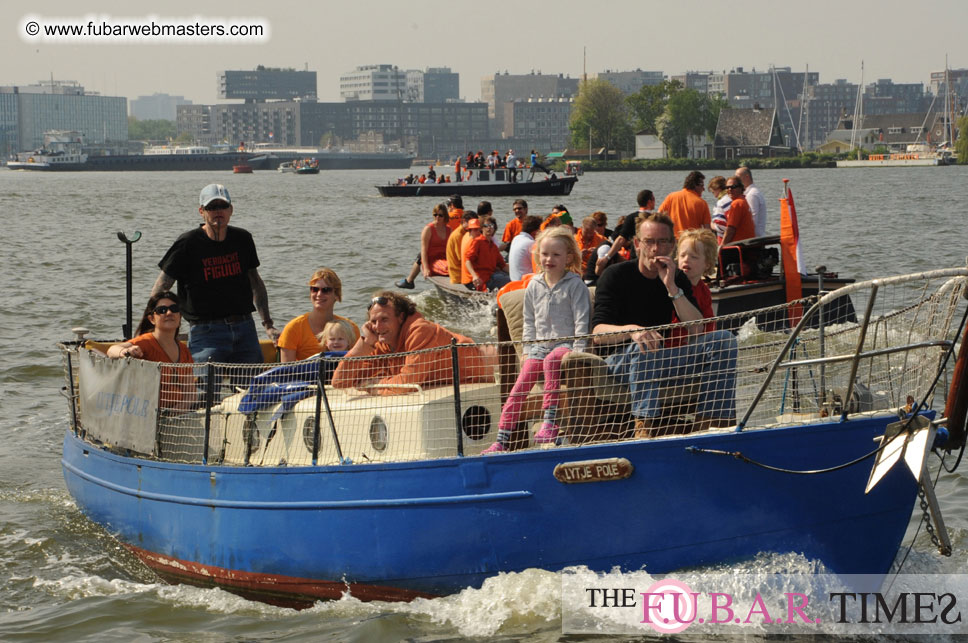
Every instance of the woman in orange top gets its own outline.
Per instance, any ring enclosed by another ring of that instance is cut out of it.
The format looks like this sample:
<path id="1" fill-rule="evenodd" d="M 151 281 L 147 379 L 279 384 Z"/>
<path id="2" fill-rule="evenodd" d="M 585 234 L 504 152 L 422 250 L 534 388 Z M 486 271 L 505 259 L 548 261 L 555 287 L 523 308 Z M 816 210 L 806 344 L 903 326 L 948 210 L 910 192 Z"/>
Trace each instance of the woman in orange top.
<path id="1" fill-rule="evenodd" d="M 129 357 L 173 364 L 194 362 L 187 346 L 176 338 L 182 321 L 177 295 L 169 291 L 162 291 L 149 299 L 145 312 L 136 332 L 137 336 L 127 341 L 112 345 L 107 352 L 108 357 L 114 359 Z M 195 385 L 191 367 L 167 367 L 162 370 L 160 395 L 162 408 L 187 408 L 195 398 Z"/>
<path id="2" fill-rule="evenodd" d="M 451 230 L 449 225 L 447 205 L 440 203 L 433 208 L 434 220 L 423 228 L 421 235 L 421 251 L 411 268 L 409 275 L 395 283 L 396 288 L 413 289 L 416 275 L 422 273 L 425 279 L 434 276 L 450 276 L 446 256 L 446 246 Z"/>
<path id="3" fill-rule="evenodd" d="M 341 282 L 334 270 L 327 268 L 320 268 L 314 272 L 309 281 L 310 289 L 310 297 L 313 307 L 311 311 L 292 320 L 285 327 L 277 342 L 280 352 L 281 361 L 286 362 L 306 359 L 324 350 L 317 337 L 327 323 L 336 319 L 346 319 L 333 313 L 335 303 L 341 300 Z M 349 320 L 345 320 L 353 326 L 357 338 L 360 330 Z"/>

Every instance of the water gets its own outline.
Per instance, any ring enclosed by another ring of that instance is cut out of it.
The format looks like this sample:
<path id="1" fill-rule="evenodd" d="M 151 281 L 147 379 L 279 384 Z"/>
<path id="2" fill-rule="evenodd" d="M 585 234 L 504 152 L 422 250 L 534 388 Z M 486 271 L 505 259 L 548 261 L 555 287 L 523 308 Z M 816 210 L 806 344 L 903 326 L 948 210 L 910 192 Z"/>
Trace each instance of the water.
<path id="1" fill-rule="evenodd" d="M 439 599 L 405 604 L 364 603 L 348 598 L 300 612 L 249 602 L 222 591 L 163 585 L 103 532 L 81 516 L 64 487 L 58 462 L 68 407 L 59 392 L 63 376 L 55 342 L 69 337 L 72 326 L 86 326 L 99 338 L 118 338 L 124 319 L 124 247 L 115 232 L 144 235 L 133 247 L 135 309 L 142 305 L 157 275 L 157 262 L 175 237 L 198 222 L 197 193 L 208 182 L 226 183 L 237 206 L 231 222 L 254 233 L 276 326 L 309 309 L 307 278 L 317 266 L 332 266 L 342 278 L 344 299 L 336 311 L 359 321 L 372 294 L 405 274 L 417 250 L 420 227 L 430 219 L 432 199 L 381 199 L 372 186 L 393 179 L 396 171 L 331 171 L 315 176 L 213 172 L 44 174 L 0 171 L 0 214 L 5 251 L 0 283 L 0 342 L 3 348 L 0 407 L 0 641 L 137 640 L 145 641 L 304 640 L 457 640 L 472 636 L 527 640 L 556 640 L 561 636 L 560 577 L 537 570 L 494 578 L 482 588 Z M 769 203 L 769 232 L 777 232 L 781 178 L 790 178 L 796 199 L 807 266 L 821 265 L 859 279 L 965 264 L 964 210 L 957 195 L 968 178 L 967 167 L 762 171 L 753 174 Z M 618 215 L 635 210 L 635 192 L 648 186 L 660 197 L 680 187 L 685 173 L 586 173 L 570 197 L 529 199 L 531 214 L 545 214 L 562 201 L 577 219 L 603 209 L 613 225 Z M 955 548 L 952 559 L 939 558 L 921 531 L 905 571 L 968 573 L 968 479 L 945 475 L 938 487 Z M 492 326 L 485 312 L 459 313 L 445 307 L 419 279 L 415 298 L 427 315 L 473 337 L 486 338 Z M 810 560 L 765 556 L 742 569 L 809 571 Z M 502 227 L 510 215 L 511 198 L 492 201 Z M 645 572 L 629 576 L 643 589 L 651 583 Z"/>

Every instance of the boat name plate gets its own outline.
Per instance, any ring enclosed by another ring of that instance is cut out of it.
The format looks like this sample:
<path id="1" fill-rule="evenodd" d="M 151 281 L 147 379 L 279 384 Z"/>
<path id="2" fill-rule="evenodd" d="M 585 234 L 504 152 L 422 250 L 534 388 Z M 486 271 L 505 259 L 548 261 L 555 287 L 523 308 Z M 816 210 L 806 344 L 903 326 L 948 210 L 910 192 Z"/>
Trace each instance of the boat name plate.
<path id="1" fill-rule="evenodd" d="M 568 484 L 621 480 L 631 476 L 634 469 L 633 465 L 625 458 L 609 458 L 562 463 L 556 465 L 553 472 L 555 478 L 560 482 Z"/>

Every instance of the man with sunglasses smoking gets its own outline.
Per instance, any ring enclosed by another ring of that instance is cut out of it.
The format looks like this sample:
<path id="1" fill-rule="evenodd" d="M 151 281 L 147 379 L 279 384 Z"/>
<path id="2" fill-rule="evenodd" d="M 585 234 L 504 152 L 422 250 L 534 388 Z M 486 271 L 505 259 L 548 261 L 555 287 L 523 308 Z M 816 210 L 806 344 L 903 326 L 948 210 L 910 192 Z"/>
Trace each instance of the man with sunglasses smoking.
<path id="1" fill-rule="evenodd" d="M 257 332 L 251 313 L 257 309 L 268 337 L 275 341 L 280 334 L 274 327 L 269 310 L 266 289 L 257 269 L 260 264 L 251 234 L 246 230 L 228 225 L 233 212 L 232 200 L 225 186 L 211 183 L 201 191 L 198 210 L 203 222 L 200 226 L 179 236 L 159 263 L 161 270 L 151 294 L 169 289 L 177 282 L 184 317 L 189 323 L 189 348 L 195 362 L 261 363 L 263 359 Z"/>

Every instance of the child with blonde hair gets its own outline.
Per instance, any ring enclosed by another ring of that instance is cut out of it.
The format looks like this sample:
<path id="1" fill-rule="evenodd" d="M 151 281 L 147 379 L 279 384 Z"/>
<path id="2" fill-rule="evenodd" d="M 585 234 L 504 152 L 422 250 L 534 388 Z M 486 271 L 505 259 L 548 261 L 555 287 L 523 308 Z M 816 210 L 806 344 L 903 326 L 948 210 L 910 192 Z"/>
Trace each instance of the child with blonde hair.
<path id="1" fill-rule="evenodd" d="M 533 251 L 539 272 L 530 281 L 525 291 L 523 312 L 524 322 L 522 339 L 526 342 L 540 340 L 524 345 L 525 357 L 519 374 L 501 414 L 497 439 L 484 453 L 495 453 L 507 450 L 511 436 L 519 421 L 523 406 L 533 386 L 540 378 L 544 376 L 543 421 L 540 430 L 534 436 L 535 444 L 554 443 L 560 431 L 557 420 L 562 358 L 572 350 L 584 350 L 587 344 L 586 339 L 564 340 L 558 338 L 588 335 L 590 312 L 590 293 L 579 275 L 581 267 L 581 254 L 573 234 L 569 227 L 561 226 L 548 228 L 539 235 L 534 244 Z"/>
<path id="2" fill-rule="evenodd" d="M 689 279 L 698 309 L 705 319 L 714 317 L 710 287 L 702 280 L 704 276 L 715 277 L 718 260 L 718 241 L 716 236 L 710 229 L 688 229 L 680 233 L 677 242 L 676 258 L 678 267 Z M 678 328 L 671 331 L 666 346 L 675 346 L 683 344 L 687 335 L 686 329 Z M 709 322 L 704 325 L 704 332 L 711 332 L 715 330 L 715 322 Z M 672 322 L 677 324 L 680 320 L 674 314 Z"/>
<path id="3" fill-rule="evenodd" d="M 356 341 L 356 337 L 351 326 L 348 322 L 337 319 L 327 323 L 317 337 L 323 348 L 323 352 L 345 352 Z"/>

